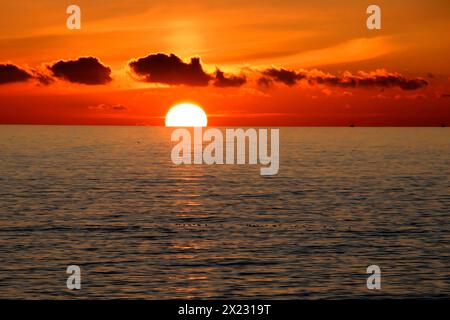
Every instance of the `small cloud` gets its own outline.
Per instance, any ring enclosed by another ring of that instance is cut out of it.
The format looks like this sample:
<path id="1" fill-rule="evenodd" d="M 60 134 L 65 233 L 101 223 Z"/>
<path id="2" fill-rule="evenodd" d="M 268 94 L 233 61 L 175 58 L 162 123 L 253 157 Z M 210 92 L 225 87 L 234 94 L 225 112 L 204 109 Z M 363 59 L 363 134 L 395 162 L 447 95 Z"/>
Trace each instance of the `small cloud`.
<path id="1" fill-rule="evenodd" d="M 115 104 L 117 105 L 113 105 L 112 108 L 113 110 L 118 111 L 123 111 L 127 110 L 127 107 L 124 106 L 120 104 Z"/>
<path id="2" fill-rule="evenodd" d="M 301 73 L 298 73 L 294 71 L 288 70 L 282 68 L 280 69 L 271 68 L 262 72 L 263 76 L 271 79 L 278 82 L 281 82 L 289 86 L 292 86 L 296 84 L 298 80 L 304 79 L 305 75 Z"/>
<path id="3" fill-rule="evenodd" d="M 374 99 L 378 99 L 383 100 L 388 99 L 391 97 L 384 95 L 386 94 L 380 93 L 377 94 L 372 96 L 371 98 Z"/>
<path id="4" fill-rule="evenodd" d="M 129 109 L 121 104 L 115 104 L 111 105 L 107 104 L 98 104 L 100 105 L 92 106 L 88 106 L 88 109 L 96 111 L 124 111 Z"/>
<path id="5" fill-rule="evenodd" d="M 54 78 L 46 74 L 39 72 L 33 72 L 33 76 L 34 78 L 39 84 L 44 85 L 49 85 L 53 83 L 54 82 Z"/>
<path id="6" fill-rule="evenodd" d="M 353 93 L 352 92 L 344 91 L 343 93 L 342 91 L 342 96 L 349 97 L 353 96 Z"/>
<path id="7" fill-rule="evenodd" d="M 270 87 L 273 83 L 273 81 L 267 77 L 263 77 L 265 76 L 261 77 L 257 80 L 257 84 L 260 86 L 265 87 Z"/>
<path id="8" fill-rule="evenodd" d="M 406 95 L 405 98 L 414 100 L 417 99 L 424 99 L 427 97 L 423 94 L 409 94 L 411 95 Z"/>
<path id="9" fill-rule="evenodd" d="M 0 85 L 3 84 L 18 82 L 23 82 L 28 80 L 32 78 L 32 75 L 26 71 L 12 64 L 0 64 Z"/>
<path id="10" fill-rule="evenodd" d="M 55 77 L 63 79 L 70 82 L 83 84 L 94 85 L 105 84 L 112 81 L 110 68 L 103 65 L 97 58 L 91 57 L 82 57 L 74 60 L 65 61 L 61 60 L 48 67 L 52 72 Z"/>
<path id="11" fill-rule="evenodd" d="M 223 72 L 218 69 L 216 70 L 215 77 L 214 86 L 219 87 L 239 87 L 243 85 L 247 82 L 246 78 L 244 75 L 240 76 L 231 75 L 227 77 L 225 76 L 224 72 Z"/>

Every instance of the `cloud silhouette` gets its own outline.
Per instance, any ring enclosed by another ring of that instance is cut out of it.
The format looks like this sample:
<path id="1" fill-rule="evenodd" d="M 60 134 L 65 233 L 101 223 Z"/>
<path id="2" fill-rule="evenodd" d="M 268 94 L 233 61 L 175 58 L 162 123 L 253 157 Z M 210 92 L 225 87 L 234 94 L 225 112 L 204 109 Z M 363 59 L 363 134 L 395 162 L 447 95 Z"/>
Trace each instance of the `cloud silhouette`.
<path id="1" fill-rule="evenodd" d="M 273 80 L 267 77 L 264 76 L 257 79 L 257 84 L 260 86 L 265 87 L 269 87 L 273 84 Z"/>
<path id="2" fill-rule="evenodd" d="M 289 86 L 292 86 L 296 84 L 298 80 L 301 80 L 305 78 L 305 75 L 301 73 L 298 73 L 294 71 L 288 70 L 282 68 L 280 69 L 271 68 L 262 72 L 263 75 L 266 80 L 261 80 L 267 84 L 267 80 L 271 79 L 271 80 L 284 83 L 285 84 Z"/>
<path id="3" fill-rule="evenodd" d="M 320 84 L 325 84 L 344 87 L 378 87 L 385 88 L 398 87 L 404 90 L 414 90 L 422 88 L 428 85 L 427 81 L 421 78 L 414 78 L 410 79 L 398 73 L 390 73 L 383 69 L 370 72 L 358 72 L 356 75 L 346 72 L 341 76 L 336 76 L 324 74 L 322 75 L 315 75 L 309 78 L 313 81 L 315 81 Z"/>
<path id="4" fill-rule="evenodd" d="M 26 71 L 12 64 L 0 64 L 0 85 L 9 83 L 26 81 L 32 78 L 32 75 Z"/>
<path id="5" fill-rule="evenodd" d="M 70 82 L 92 85 L 106 84 L 113 79 L 110 77 L 111 69 L 101 64 L 97 58 L 91 57 L 82 57 L 75 60 L 63 61 L 62 59 L 49 67 L 55 77 L 63 79 Z"/>
<path id="6" fill-rule="evenodd" d="M 231 75 L 227 77 L 224 73 L 218 69 L 217 68 L 215 75 L 214 86 L 219 87 L 239 87 L 245 84 L 247 81 L 246 77 L 243 75 L 239 76 Z"/>
<path id="7" fill-rule="evenodd" d="M 42 72 L 41 70 L 33 70 L 33 77 L 38 83 L 38 84 L 46 86 L 51 84 L 55 81 L 53 77 L 47 74 L 49 73 Z"/>
<path id="8" fill-rule="evenodd" d="M 126 111 L 128 108 L 121 104 L 112 104 L 114 105 L 106 104 L 100 104 L 98 105 L 92 106 L 88 106 L 88 109 L 98 111 Z"/>
<path id="9" fill-rule="evenodd" d="M 366 87 L 378 87 L 385 88 L 398 87 L 404 90 L 416 90 L 427 86 L 428 82 L 421 78 L 408 78 L 398 73 L 390 73 L 383 69 L 376 70 L 371 72 L 360 72 L 353 74 L 349 72 L 345 72 L 338 76 L 323 72 L 317 69 L 296 71 L 291 70 L 270 68 L 261 72 L 262 75 L 257 82 L 261 85 L 269 85 L 273 82 L 280 82 L 290 86 L 296 85 L 298 81 L 305 79 L 309 84 L 313 85 L 317 84 L 321 85 L 336 86 L 347 88 Z"/>
<path id="10" fill-rule="evenodd" d="M 423 88 L 429 85 L 428 81 L 422 78 L 416 77 L 411 78 L 395 72 L 389 72 L 384 69 L 367 72 L 360 71 L 355 73 L 346 71 L 339 74 L 327 73 L 317 69 L 305 70 L 306 69 L 293 70 L 272 67 L 261 71 L 252 70 L 252 80 L 257 73 L 256 84 L 262 87 L 269 87 L 275 83 L 282 83 L 288 86 L 293 86 L 301 81 L 311 85 L 333 86 L 344 88 L 392 88 L 396 87 L 407 91 L 411 91 Z M 155 53 L 145 57 L 132 60 L 128 63 L 132 73 L 139 80 L 151 83 L 159 83 L 171 85 L 204 86 L 211 84 L 218 88 L 235 87 L 240 87 L 248 82 L 247 76 L 243 74 L 239 75 L 226 74 L 217 67 L 215 74 L 208 74 L 204 70 L 199 57 L 194 57 L 187 63 L 174 54 Z M 42 85 L 48 85 L 58 78 L 71 82 L 91 85 L 106 84 L 112 81 L 110 67 L 103 65 L 96 57 L 81 57 L 76 60 L 65 61 L 61 60 L 42 69 L 33 69 L 27 71 L 12 64 L 0 64 L 0 84 L 25 81 L 32 79 Z"/>
<path id="11" fill-rule="evenodd" d="M 130 62 L 129 66 L 134 74 L 138 76 L 142 80 L 146 82 L 167 84 L 174 85 L 207 86 L 212 77 L 204 71 L 198 57 L 192 57 L 189 63 L 183 62 L 180 58 L 173 54 L 168 55 L 161 53 L 151 54 L 144 58 L 139 58 Z"/>

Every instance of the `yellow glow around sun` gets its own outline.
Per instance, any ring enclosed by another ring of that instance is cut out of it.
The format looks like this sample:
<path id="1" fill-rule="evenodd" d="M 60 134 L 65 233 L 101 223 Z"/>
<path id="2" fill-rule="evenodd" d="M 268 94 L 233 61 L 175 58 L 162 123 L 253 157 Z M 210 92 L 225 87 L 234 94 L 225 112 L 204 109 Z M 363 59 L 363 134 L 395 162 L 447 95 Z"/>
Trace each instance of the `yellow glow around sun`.
<path id="1" fill-rule="evenodd" d="M 207 118 L 206 114 L 203 109 L 198 106 L 194 104 L 187 103 L 184 103 L 173 106 L 166 115 L 165 122 L 166 127 L 207 127 Z"/>

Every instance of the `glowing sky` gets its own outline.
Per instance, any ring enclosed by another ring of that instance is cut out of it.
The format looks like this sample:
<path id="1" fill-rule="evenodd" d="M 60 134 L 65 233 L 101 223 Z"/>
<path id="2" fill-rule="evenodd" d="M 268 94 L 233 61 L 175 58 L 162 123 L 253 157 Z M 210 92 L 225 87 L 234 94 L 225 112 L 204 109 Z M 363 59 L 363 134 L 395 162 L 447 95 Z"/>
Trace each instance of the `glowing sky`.
<path id="1" fill-rule="evenodd" d="M 450 122 L 450 41 L 450 2 L 446 0 L 376 1 L 382 10 L 382 30 L 368 30 L 365 25 L 367 1 L 274 1 L 270 0 L 228 1 L 123 1 L 107 0 L 85 1 L 18 0 L 0 2 L 0 123 L 77 124 L 139 124 L 164 125 L 164 116 L 170 107 L 179 102 L 193 102 L 202 106 L 209 115 L 209 125 L 349 125 L 437 125 Z M 81 30 L 67 30 L 66 25 L 66 6 L 74 3 L 80 5 L 82 15 Z"/>

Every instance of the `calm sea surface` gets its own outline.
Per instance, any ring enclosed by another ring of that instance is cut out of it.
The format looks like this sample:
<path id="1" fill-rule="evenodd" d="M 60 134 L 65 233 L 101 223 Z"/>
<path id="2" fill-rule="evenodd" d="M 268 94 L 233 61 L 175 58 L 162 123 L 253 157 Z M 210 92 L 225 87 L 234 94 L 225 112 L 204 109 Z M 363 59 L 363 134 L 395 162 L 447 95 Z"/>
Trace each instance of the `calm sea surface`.
<path id="1" fill-rule="evenodd" d="M 285 128 L 280 130 L 280 170 L 278 176 L 260 177 L 258 165 L 208 165 L 176 166 L 171 163 L 170 129 L 152 127 L 0 126 L 0 298 L 134 298 L 157 299 L 182 298 L 329 298 L 405 296 L 437 297 L 450 295 L 450 130 L 446 128 Z M 80 265 L 82 272 L 82 289 L 73 293 L 66 288 L 66 267 L 71 264 Z M 382 273 L 382 289 L 376 292 L 366 289 L 366 267 L 373 264 L 380 266 Z"/>

